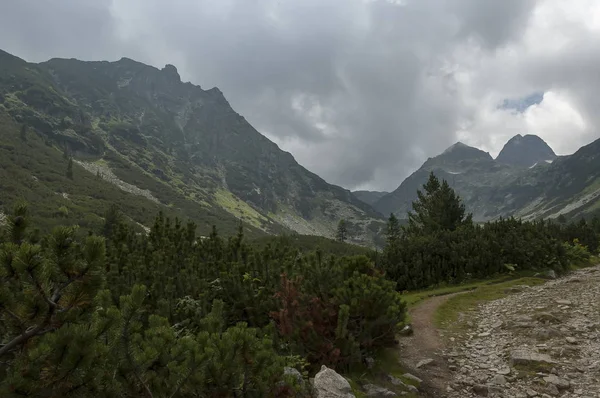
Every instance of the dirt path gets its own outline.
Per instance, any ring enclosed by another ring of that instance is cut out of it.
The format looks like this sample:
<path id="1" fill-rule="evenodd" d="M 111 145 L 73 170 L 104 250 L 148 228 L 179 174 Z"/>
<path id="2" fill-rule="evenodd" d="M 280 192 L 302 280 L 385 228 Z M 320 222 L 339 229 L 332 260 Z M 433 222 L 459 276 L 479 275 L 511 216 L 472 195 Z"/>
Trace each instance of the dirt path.
<path id="1" fill-rule="evenodd" d="M 454 296 L 465 292 L 451 294 L 429 298 L 409 311 L 412 322 L 413 336 L 401 338 L 401 360 L 403 364 L 410 372 L 423 380 L 421 388 L 425 396 L 436 397 L 444 397 L 447 384 L 451 377 L 451 373 L 441 351 L 444 347 L 444 342 L 434 324 L 434 315 L 438 307 Z M 430 359 L 434 362 L 418 368 L 419 362 Z"/>

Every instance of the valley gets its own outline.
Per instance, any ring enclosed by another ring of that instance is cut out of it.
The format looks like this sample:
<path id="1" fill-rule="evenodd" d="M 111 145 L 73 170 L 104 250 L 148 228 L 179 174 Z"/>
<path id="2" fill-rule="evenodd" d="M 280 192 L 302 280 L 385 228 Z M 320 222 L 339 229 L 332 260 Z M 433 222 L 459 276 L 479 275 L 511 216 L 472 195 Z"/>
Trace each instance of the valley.
<path id="1" fill-rule="evenodd" d="M 221 91 L 182 82 L 176 67 L 168 64 L 161 70 L 125 57 L 116 62 L 61 59 L 32 64 L 0 50 L 0 358 L 0 396 L 147 397 L 362 397 L 579 396 L 598 391 L 598 383 L 585 372 L 596 369 L 596 331 L 597 267 L 573 270 L 596 262 L 600 247 L 600 218 L 596 217 L 600 195 L 599 140 L 568 156 L 558 156 L 539 136 L 518 135 L 508 141 L 498 157 L 459 142 L 427 161 L 392 192 L 352 191 L 329 183 L 305 168 L 235 112 Z"/>

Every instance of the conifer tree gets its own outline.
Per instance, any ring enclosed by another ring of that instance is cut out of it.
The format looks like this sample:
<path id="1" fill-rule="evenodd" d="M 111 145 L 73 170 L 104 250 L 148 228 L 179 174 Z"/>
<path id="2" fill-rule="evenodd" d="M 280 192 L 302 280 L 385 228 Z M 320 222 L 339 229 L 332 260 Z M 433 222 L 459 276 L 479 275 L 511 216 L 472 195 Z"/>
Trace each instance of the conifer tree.
<path id="1" fill-rule="evenodd" d="M 409 212 L 409 223 L 406 231 L 412 234 L 426 234 L 446 230 L 453 231 L 463 224 L 471 224 L 471 220 L 472 216 L 466 214 L 465 208 L 458 196 L 444 179 L 441 184 L 439 180 L 431 171 L 428 181 L 423 186 L 423 190 L 417 190 L 418 200 L 413 202 L 413 211 Z"/>
<path id="2" fill-rule="evenodd" d="M 117 227 L 121 224 L 122 220 L 122 215 L 117 205 L 114 203 L 109 206 L 109 207 L 105 214 L 105 220 L 104 224 L 102 228 L 102 235 L 105 237 L 110 237 Z"/>
<path id="3" fill-rule="evenodd" d="M 73 158 L 71 157 L 69 157 L 66 173 L 67 178 L 72 179 L 73 179 Z"/>
<path id="4" fill-rule="evenodd" d="M 345 220 L 341 219 L 338 224 L 336 232 L 336 240 L 340 242 L 346 242 L 348 233 L 347 228 L 347 224 Z"/>
<path id="5" fill-rule="evenodd" d="M 399 222 L 396 216 L 392 213 L 391 213 L 387 223 L 386 240 L 387 244 L 389 245 L 399 241 L 402 233 L 402 230 Z"/>

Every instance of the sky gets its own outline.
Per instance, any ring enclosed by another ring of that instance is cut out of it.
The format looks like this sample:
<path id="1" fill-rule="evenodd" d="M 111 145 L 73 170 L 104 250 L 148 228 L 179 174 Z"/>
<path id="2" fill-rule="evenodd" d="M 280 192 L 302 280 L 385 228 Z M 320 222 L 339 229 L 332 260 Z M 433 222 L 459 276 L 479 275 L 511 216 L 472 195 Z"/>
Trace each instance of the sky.
<path id="1" fill-rule="evenodd" d="M 3 0 L 0 6 L 0 48 L 34 63 L 56 57 L 114 61 L 124 56 L 159 67 L 174 63 L 183 79 L 206 88 L 219 87 L 234 108 L 257 129 L 295 157 L 304 166 L 329 181 L 349 189 L 393 190 L 426 160 L 459 140 L 497 155 L 506 141 L 516 134 L 538 134 L 559 154 L 569 154 L 600 137 L 600 2 L 593 0 L 137 0 Z"/>

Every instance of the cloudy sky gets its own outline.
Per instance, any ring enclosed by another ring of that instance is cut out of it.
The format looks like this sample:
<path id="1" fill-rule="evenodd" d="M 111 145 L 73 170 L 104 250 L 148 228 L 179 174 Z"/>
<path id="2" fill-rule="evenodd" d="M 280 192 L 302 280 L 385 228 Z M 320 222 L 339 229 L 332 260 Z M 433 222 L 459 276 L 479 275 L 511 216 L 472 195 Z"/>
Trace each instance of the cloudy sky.
<path id="1" fill-rule="evenodd" d="M 591 0 L 174 0 L 3 0 L 0 6 L 0 48 L 33 62 L 56 57 L 77 58 L 87 60 L 116 60 L 125 56 L 160 67 L 167 63 L 175 64 L 183 78 L 207 89 L 218 85 L 236 110 L 245 116 L 257 129 L 293 154 L 300 163 L 333 183 L 349 188 L 392 190 L 429 156 L 434 156 L 458 140 L 482 148 L 495 156 L 509 138 L 516 134 L 539 134 L 560 154 L 569 154 L 600 136 L 600 2 Z"/>

